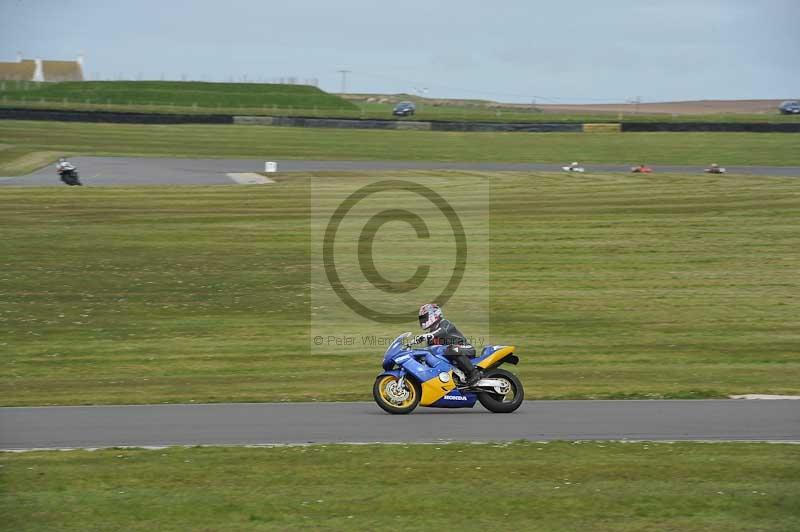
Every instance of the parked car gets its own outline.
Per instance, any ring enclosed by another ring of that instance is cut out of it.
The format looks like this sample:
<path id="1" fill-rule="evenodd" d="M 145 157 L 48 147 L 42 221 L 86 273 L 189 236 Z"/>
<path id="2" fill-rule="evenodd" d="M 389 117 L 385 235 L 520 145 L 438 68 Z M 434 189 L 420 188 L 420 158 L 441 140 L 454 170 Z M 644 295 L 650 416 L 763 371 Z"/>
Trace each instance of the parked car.
<path id="1" fill-rule="evenodd" d="M 415 114 L 416 108 L 415 103 L 408 101 L 404 101 L 398 103 L 393 110 L 393 115 L 398 116 L 410 116 Z"/>
<path id="2" fill-rule="evenodd" d="M 796 101 L 784 101 L 779 107 L 779 111 L 783 114 L 800 114 L 800 102 Z"/>

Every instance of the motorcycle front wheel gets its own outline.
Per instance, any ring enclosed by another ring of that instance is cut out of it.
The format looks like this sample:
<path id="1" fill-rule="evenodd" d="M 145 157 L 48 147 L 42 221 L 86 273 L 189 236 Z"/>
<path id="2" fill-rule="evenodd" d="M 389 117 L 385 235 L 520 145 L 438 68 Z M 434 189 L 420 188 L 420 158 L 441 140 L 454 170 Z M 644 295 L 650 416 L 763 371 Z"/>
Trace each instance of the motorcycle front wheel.
<path id="1" fill-rule="evenodd" d="M 497 379 L 503 381 L 507 384 L 508 391 L 504 394 L 485 392 L 478 393 L 478 399 L 482 405 L 490 411 L 496 413 L 511 413 L 518 409 L 522 404 L 524 397 L 524 390 L 521 381 L 512 373 L 499 368 L 489 370 L 484 374 L 483 378 Z"/>
<path id="2" fill-rule="evenodd" d="M 402 388 L 399 386 L 398 378 L 393 375 L 381 375 L 376 378 L 373 388 L 373 397 L 378 406 L 390 414 L 408 414 L 414 410 L 419 403 L 421 396 L 421 390 L 419 384 L 413 380 L 404 379 Z"/>

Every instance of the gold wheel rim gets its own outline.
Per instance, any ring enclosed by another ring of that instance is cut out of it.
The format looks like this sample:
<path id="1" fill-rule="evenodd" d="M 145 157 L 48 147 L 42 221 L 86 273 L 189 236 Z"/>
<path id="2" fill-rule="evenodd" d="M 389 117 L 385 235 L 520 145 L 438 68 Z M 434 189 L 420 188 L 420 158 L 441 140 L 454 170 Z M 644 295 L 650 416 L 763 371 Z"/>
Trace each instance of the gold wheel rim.
<path id="1" fill-rule="evenodd" d="M 379 388 L 379 393 L 382 400 L 387 404 L 394 407 L 405 408 L 412 405 L 416 397 L 416 391 L 414 387 L 410 385 L 405 387 L 409 394 L 407 399 L 399 403 L 392 401 L 387 392 L 386 387 L 392 382 L 398 382 L 395 376 L 386 376 L 380 381 Z"/>

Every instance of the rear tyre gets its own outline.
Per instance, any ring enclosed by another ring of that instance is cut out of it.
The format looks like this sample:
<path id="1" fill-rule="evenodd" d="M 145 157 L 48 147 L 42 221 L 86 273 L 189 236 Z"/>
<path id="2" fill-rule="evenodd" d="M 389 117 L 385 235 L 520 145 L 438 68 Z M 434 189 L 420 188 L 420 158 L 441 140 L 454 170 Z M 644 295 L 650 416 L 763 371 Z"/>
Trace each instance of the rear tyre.
<path id="1" fill-rule="evenodd" d="M 398 380 L 396 376 L 392 375 L 381 375 L 376 378 L 373 388 L 373 397 L 378 406 L 390 414 L 408 414 L 414 410 L 419 403 L 421 396 L 421 389 L 419 384 L 413 380 L 403 379 L 403 384 L 402 388 L 398 386 Z"/>
<path id="2" fill-rule="evenodd" d="M 478 393 L 478 401 L 488 410 L 495 413 L 511 413 L 518 409 L 522 404 L 524 397 L 524 390 L 521 382 L 514 374 L 502 369 L 497 368 L 486 371 L 483 378 L 489 378 L 503 380 L 508 386 L 508 392 L 504 394 L 497 393 L 483 392 Z"/>

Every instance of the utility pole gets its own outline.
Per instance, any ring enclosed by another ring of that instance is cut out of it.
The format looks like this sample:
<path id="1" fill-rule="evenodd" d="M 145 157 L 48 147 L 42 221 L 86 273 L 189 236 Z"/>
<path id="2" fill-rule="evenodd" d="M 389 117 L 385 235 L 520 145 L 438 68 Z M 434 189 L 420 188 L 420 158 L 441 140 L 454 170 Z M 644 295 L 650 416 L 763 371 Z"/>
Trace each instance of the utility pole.
<path id="1" fill-rule="evenodd" d="M 353 71 L 344 69 L 336 71 L 340 73 L 342 77 L 341 82 L 341 93 L 343 94 L 347 92 L 347 74 L 351 73 Z"/>

